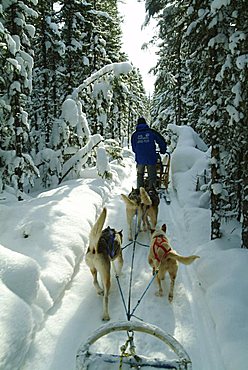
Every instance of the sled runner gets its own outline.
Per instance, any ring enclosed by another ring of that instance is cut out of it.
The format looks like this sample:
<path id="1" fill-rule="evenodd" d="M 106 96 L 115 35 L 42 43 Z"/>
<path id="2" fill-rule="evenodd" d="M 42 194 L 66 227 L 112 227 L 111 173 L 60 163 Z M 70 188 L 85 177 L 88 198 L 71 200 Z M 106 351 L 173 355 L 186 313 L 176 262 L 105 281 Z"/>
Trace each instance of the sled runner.
<path id="1" fill-rule="evenodd" d="M 170 153 L 166 152 L 162 159 L 160 155 L 158 152 L 157 167 L 157 185 L 159 189 L 164 189 L 168 191 L 169 180 L 170 160 Z"/>
<path id="2" fill-rule="evenodd" d="M 183 370 L 192 370 L 192 364 L 188 355 L 179 342 L 177 342 L 175 338 L 153 325 L 147 324 L 143 322 L 137 322 L 126 321 L 122 322 L 114 323 L 104 325 L 89 337 L 87 341 L 78 351 L 76 359 L 76 370 L 106 370 L 117 369 L 121 370 L 134 369 L 160 369 Z M 165 346 L 169 347 L 177 358 L 172 360 L 166 360 L 148 357 L 136 353 L 136 349 L 134 341 L 134 336 L 135 332 L 139 332 L 150 335 L 161 341 Z M 101 338 L 109 334 L 126 330 L 127 334 L 127 340 L 120 348 L 120 354 L 110 354 L 94 352 L 89 349 Z"/>
<path id="3" fill-rule="evenodd" d="M 166 152 L 162 159 L 160 155 L 158 152 L 157 171 L 157 185 L 158 191 L 160 195 L 160 198 L 163 198 L 167 204 L 170 204 L 170 197 L 168 189 L 169 183 L 170 160 L 170 153 Z"/>
<path id="4" fill-rule="evenodd" d="M 170 204 L 171 201 L 169 191 L 166 189 L 161 188 L 157 190 L 159 191 L 158 192 L 161 200 L 163 198 L 167 204 Z"/>

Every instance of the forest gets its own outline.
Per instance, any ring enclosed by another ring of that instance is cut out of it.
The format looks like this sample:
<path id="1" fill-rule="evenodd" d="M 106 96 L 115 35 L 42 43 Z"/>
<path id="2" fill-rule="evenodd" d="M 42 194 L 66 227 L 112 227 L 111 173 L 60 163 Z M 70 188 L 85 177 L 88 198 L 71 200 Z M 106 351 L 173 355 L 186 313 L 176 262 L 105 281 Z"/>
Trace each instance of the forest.
<path id="1" fill-rule="evenodd" d="M 143 0 L 147 16 L 143 23 L 148 24 L 151 17 L 157 21 L 157 34 L 146 44 L 155 43 L 158 47 L 158 61 L 156 66 L 151 66 L 151 71 L 156 77 L 154 93 L 152 97 L 146 95 L 139 68 L 128 63 L 128 56 L 121 51 L 122 42 L 121 19 L 117 0 L 67 0 L 63 1 L 41 0 L 2 0 L 0 7 L 0 138 L 0 190 L 14 190 L 17 198 L 21 201 L 24 194 L 54 188 L 65 180 L 78 178 L 82 167 L 95 166 L 97 161 L 95 148 L 101 146 L 110 157 L 118 159 L 122 147 L 130 144 L 130 136 L 140 115 L 144 115 L 169 143 L 173 141 L 173 135 L 167 127 L 171 124 L 191 126 L 211 149 L 211 158 L 208 171 L 199 174 L 195 180 L 196 190 L 209 191 L 211 214 L 211 239 L 221 238 L 221 222 L 234 218 L 242 224 L 241 247 L 248 248 L 248 127 L 247 123 L 248 97 L 248 9 L 246 0 Z M 109 176 L 107 169 L 101 176 Z"/>

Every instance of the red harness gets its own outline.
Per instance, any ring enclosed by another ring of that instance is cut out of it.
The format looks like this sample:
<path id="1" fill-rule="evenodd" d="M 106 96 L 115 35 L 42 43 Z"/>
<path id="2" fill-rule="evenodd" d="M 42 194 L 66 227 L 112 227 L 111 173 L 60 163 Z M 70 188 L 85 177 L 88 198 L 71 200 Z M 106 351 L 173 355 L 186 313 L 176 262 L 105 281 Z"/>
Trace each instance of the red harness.
<path id="1" fill-rule="evenodd" d="M 155 239 L 153 245 L 153 251 L 155 259 L 159 262 L 160 262 L 168 255 L 171 250 L 171 248 L 168 249 L 168 250 L 163 246 L 163 242 L 164 243 L 168 244 L 168 240 L 165 236 L 161 235 L 159 235 L 154 238 Z M 158 254 L 157 253 L 157 252 L 159 248 L 163 250 L 164 252 L 163 256 L 162 257 L 160 261 Z M 161 240 L 158 240 L 159 239 Z"/>

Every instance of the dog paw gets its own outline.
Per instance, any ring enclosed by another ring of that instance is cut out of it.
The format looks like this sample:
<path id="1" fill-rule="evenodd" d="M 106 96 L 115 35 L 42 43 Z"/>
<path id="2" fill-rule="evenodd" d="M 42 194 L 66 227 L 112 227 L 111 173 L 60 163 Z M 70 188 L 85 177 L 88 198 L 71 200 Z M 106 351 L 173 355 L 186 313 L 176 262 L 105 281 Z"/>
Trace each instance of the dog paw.
<path id="1" fill-rule="evenodd" d="M 105 314 L 104 316 L 103 314 L 102 320 L 105 321 L 109 321 L 110 319 L 110 318 L 109 314 Z"/>
<path id="2" fill-rule="evenodd" d="M 161 297 L 164 295 L 163 292 L 164 291 L 157 291 L 155 294 L 156 296 Z"/>
<path id="3" fill-rule="evenodd" d="M 103 296 L 104 294 L 104 290 L 99 290 L 98 289 L 97 294 Z"/>
<path id="4" fill-rule="evenodd" d="M 173 295 L 169 295 L 168 298 L 169 302 L 172 303 L 173 299 Z"/>

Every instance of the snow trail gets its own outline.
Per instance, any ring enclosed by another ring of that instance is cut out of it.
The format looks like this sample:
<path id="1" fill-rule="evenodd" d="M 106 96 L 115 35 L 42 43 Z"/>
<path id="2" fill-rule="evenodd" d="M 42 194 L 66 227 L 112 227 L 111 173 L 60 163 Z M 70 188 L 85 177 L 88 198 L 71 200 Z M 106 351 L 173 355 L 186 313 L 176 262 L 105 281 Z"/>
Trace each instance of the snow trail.
<path id="1" fill-rule="evenodd" d="M 167 297 L 168 293 L 169 279 L 167 275 L 164 297 L 155 296 L 156 282 L 152 283 L 137 308 L 133 320 L 139 319 L 157 326 L 173 336 L 178 340 L 188 353 L 193 363 L 193 369 L 210 370 L 225 370 L 221 363 L 217 345 L 215 339 L 213 323 L 206 307 L 200 287 L 195 275 L 193 266 L 180 265 L 175 286 L 174 302 L 170 304 Z M 44 326 L 37 335 L 31 347 L 30 354 L 26 363 L 22 370 L 52 370 L 71 369 L 75 367 L 76 354 L 79 348 L 96 329 L 103 325 L 101 318 L 102 312 L 102 297 L 98 296 L 93 288 L 92 277 L 88 268 L 83 260 L 69 288 L 60 302 L 50 311 Z M 127 307 L 128 303 L 129 284 L 133 246 L 127 239 L 127 226 L 125 222 L 125 206 L 120 196 L 121 192 L 128 193 L 135 184 L 135 170 L 132 175 L 122 184 L 105 204 L 107 208 L 107 217 L 106 224 L 119 230 L 123 229 L 124 237 L 123 246 L 129 245 L 123 250 L 124 265 L 120 281 Z M 152 272 L 147 260 L 149 241 L 149 232 L 142 232 L 138 236 L 135 248 L 131 303 L 131 311 L 135 306 L 148 285 L 152 277 Z M 182 254 L 190 254 L 187 250 L 187 231 L 184 224 L 182 211 L 177 202 L 175 195 L 171 194 L 171 204 L 167 205 L 162 198 L 159 211 L 158 224 L 167 223 L 168 227 L 168 234 L 175 249 Z M 109 310 L 112 323 L 126 320 L 126 314 L 116 279 L 112 270 L 112 282 L 109 300 Z M 138 332 L 135 336 L 135 344 L 137 348 L 137 353 L 161 358 L 165 357 L 164 345 L 154 339 L 147 339 Z M 124 344 L 126 339 L 126 333 L 118 335 L 114 334 L 103 338 L 98 343 L 97 351 L 109 353 L 120 353 L 120 346 Z M 169 348 L 165 354 L 169 360 L 176 357 Z M 38 345 L 45 341 L 50 344 L 48 347 Z M 64 348 L 69 348 L 65 354 Z M 180 245 L 180 251 L 176 247 Z M 120 215 L 119 219 L 116 214 Z"/>
<path id="2" fill-rule="evenodd" d="M 210 370 L 225 370 L 223 362 L 220 356 L 220 351 L 219 346 L 216 340 L 216 335 L 214 327 L 214 323 L 212 319 L 206 303 L 199 279 L 196 276 L 194 263 L 191 267 L 181 265 L 179 268 L 183 286 L 180 287 L 188 293 L 188 307 L 191 316 L 194 341 L 188 344 L 184 341 L 179 332 L 175 332 L 175 338 L 183 345 L 190 355 L 193 365 L 193 369 Z M 168 209 L 168 225 L 169 234 L 173 235 L 173 239 L 172 244 L 178 252 L 185 255 L 189 254 L 187 246 L 191 239 L 188 235 L 190 232 L 184 220 L 184 210 L 180 206 L 175 193 L 171 189 L 171 195 L 173 200 L 172 205 Z M 181 322 L 178 322 L 178 327 L 182 327 L 186 326 L 185 317 L 185 312 Z M 178 311 L 178 306 L 175 300 L 174 310 Z M 181 248 L 177 249 L 176 245 L 177 245 Z M 175 289 L 177 292 L 177 283 Z M 179 316 L 178 312 L 176 314 L 178 318 Z"/>

